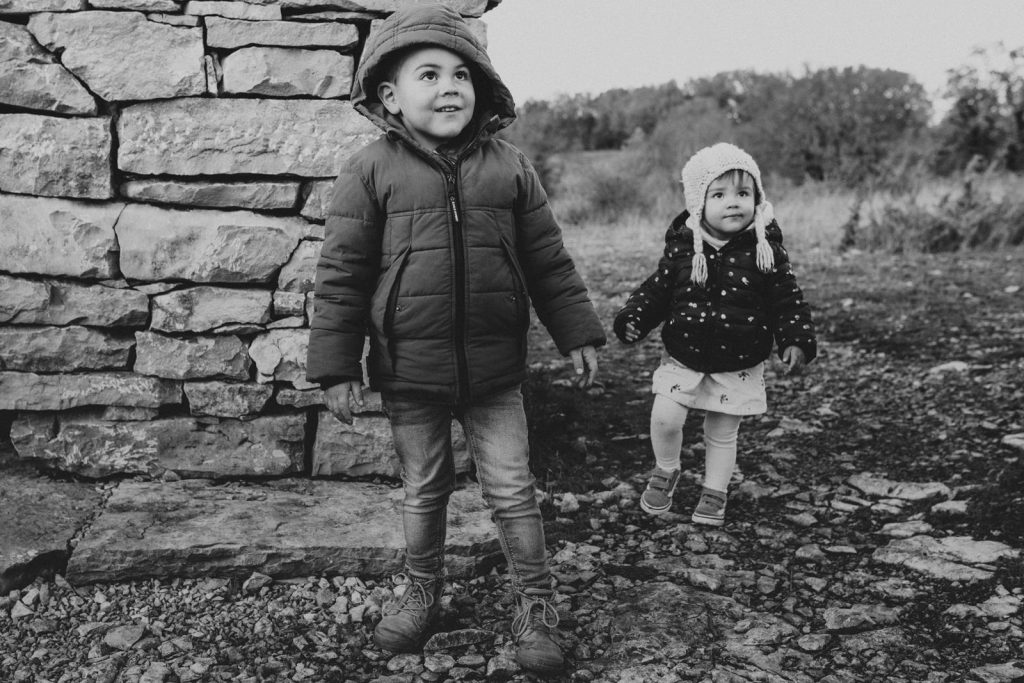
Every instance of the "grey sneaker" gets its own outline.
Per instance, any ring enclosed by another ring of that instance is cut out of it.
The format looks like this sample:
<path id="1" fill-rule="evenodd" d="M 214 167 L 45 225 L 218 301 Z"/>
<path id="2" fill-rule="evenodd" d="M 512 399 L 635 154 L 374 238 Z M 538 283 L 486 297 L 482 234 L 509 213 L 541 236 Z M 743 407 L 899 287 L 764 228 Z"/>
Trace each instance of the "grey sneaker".
<path id="1" fill-rule="evenodd" d="M 396 581 L 407 578 L 408 582 L 404 593 L 397 601 L 386 604 L 382 610 L 382 618 L 374 630 L 374 640 L 378 647 L 393 652 L 418 652 L 422 647 L 430 625 L 440 613 L 440 600 L 444 584 L 443 576 L 427 580 L 399 575 Z"/>
<path id="2" fill-rule="evenodd" d="M 727 493 L 703 487 L 701 496 L 691 518 L 694 523 L 719 527 L 724 524 Z"/>
<path id="3" fill-rule="evenodd" d="M 524 669 L 541 674 L 552 674 L 561 671 L 564 666 L 564 659 L 560 648 L 551 636 L 559 621 L 558 612 L 550 601 L 552 591 L 543 589 L 527 589 L 516 596 L 516 612 L 511 625 L 512 634 L 516 644 L 516 660 Z"/>
<path id="4" fill-rule="evenodd" d="M 651 475 L 646 488 L 640 499 L 640 506 L 646 512 L 652 515 L 661 515 L 668 511 L 672 504 L 672 497 L 680 476 L 680 469 L 669 471 L 656 467 Z"/>

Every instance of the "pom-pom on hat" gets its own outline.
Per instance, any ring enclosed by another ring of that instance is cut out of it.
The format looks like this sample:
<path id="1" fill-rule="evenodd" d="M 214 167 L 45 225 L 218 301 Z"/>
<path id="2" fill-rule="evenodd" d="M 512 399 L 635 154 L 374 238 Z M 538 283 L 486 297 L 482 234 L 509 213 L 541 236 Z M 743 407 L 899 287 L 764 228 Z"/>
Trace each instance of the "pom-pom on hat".
<path id="1" fill-rule="evenodd" d="M 747 172 L 754 180 L 758 202 L 755 207 L 753 223 L 757 242 L 757 265 L 762 272 L 770 272 L 774 266 L 773 252 L 765 237 L 765 227 L 774 219 L 773 208 L 766 198 L 759 168 L 752 157 L 737 146 L 722 142 L 699 150 L 687 161 L 682 170 L 682 179 L 685 201 L 689 214 L 686 225 L 693 232 L 694 252 L 690 281 L 703 286 L 707 278 L 707 263 L 703 251 L 703 233 L 702 226 L 705 200 L 708 187 L 716 179 L 728 171 L 739 170 Z"/>

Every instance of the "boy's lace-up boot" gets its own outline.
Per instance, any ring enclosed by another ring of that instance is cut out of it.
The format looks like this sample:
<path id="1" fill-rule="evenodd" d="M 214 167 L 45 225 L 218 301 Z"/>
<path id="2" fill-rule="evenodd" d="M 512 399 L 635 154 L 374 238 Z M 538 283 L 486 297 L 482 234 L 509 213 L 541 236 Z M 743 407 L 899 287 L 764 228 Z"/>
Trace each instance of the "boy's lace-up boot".
<path id="1" fill-rule="evenodd" d="M 553 633 L 559 621 L 558 612 L 550 601 L 553 591 L 544 589 L 526 589 L 516 596 L 516 612 L 511 626 L 513 637 L 516 643 L 516 660 L 521 666 L 530 671 L 543 674 L 556 673 L 564 668 L 564 659 L 560 648 L 553 639 Z"/>
<path id="2" fill-rule="evenodd" d="M 416 652 L 420 650 L 425 640 L 430 624 L 435 621 L 440 612 L 440 603 L 444 585 L 444 578 L 439 576 L 429 579 L 423 579 L 409 576 L 405 591 L 396 601 L 386 604 L 382 610 L 382 618 L 374 630 L 374 640 L 378 647 L 393 652 Z"/>

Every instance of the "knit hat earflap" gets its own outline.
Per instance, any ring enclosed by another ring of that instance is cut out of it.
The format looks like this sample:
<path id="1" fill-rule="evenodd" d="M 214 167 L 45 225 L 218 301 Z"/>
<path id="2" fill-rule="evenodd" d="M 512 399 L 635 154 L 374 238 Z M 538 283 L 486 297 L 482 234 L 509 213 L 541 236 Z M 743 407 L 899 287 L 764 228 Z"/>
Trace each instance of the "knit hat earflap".
<path id="1" fill-rule="evenodd" d="M 759 269 L 767 274 L 774 266 L 774 256 L 765 234 L 766 226 L 774 220 L 773 207 L 766 199 L 759 168 L 753 158 L 739 147 L 723 142 L 699 150 L 687 161 L 682 170 L 682 178 L 685 201 L 689 214 L 686 225 L 693 232 L 694 250 L 691 272 L 691 281 L 702 286 L 706 283 L 708 273 L 706 257 L 703 252 L 703 231 L 701 227 L 707 190 L 711 183 L 726 172 L 733 170 L 746 171 L 754 180 L 759 201 L 755 207 L 753 223 L 757 243 L 756 260 Z"/>

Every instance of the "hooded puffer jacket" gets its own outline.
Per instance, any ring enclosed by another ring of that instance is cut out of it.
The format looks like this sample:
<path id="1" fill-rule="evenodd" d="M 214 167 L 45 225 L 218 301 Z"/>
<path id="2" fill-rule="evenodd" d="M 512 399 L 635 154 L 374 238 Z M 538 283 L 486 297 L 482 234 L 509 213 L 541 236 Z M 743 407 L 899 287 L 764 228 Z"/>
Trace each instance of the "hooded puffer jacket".
<path id="1" fill-rule="evenodd" d="M 614 327 L 616 335 L 624 341 L 626 323 L 634 322 L 643 337 L 664 321 L 661 334 L 667 353 L 690 369 L 707 373 L 737 371 L 752 367 L 769 358 L 774 340 L 780 355 L 785 348 L 796 345 L 803 350 L 807 363 L 815 358 L 817 347 L 814 327 L 809 308 L 793 273 L 778 224 L 774 221 L 766 227 L 766 238 L 773 251 L 775 265 L 769 273 L 762 273 L 756 263 L 756 240 L 753 230 L 742 231 L 717 250 L 705 241 L 704 246 L 708 261 L 708 281 L 704 288 L 690 281 L 694 234 L 684 225 L 689 213 L 684 211 L 672 223 L 666 234 L 664 251 L 657 270 L 633 293 L 616 317 Z"/>
<path id="2" fill-rule="evenodd" d="M 392 14 L 368 40 L 352 91 L 353 106 L 386 133 L 350 158 L 338 176 L 328 211 L 325 239 L 318 265 L 306 377 L 324 386 L 363 378 L 361 359 L 365 336 L 369 334 L 368 374 L 371 388 L 396 396 L 436 402 L 467 402 L 514 386 L 526 379 L 526 340 L 531 304 L 563 354 L 584 345 L 603 345 L 606 336 L 563 241 L 534 168 L 515 147 L 491 136 L 515 118 L 514 101 L 492 67 L 486 54 L 459 15 L 445 8 L 417 6 Z M 477 104 L 472 123 L 445 155 L 419 145 L 377 99 L 376 88 L 390 54 L 413 45 L 441 46 L 470 61 Z"/>

